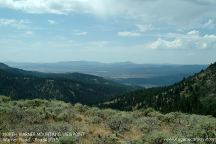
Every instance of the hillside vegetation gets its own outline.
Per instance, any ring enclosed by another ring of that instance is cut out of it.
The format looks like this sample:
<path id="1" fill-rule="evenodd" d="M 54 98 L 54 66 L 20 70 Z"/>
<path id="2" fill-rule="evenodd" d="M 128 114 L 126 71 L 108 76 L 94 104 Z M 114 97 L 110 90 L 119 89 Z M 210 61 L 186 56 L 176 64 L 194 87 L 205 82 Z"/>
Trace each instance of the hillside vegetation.
<path id="1" fill-rule="evenodd" d="M 192 113 L 216 116 L 216 63 L 209 66 L 206 70 L 202 70 L 201 72 L 189 77 L 184 79 L 180 82 L 168 87 L 155 88 L 140 90 L 122 95 L 109 101 L 99 104 L 100 107 L 106 107 L 123 110 L 134 110 L 136 109 L 152 107 L 159 111 L 166 113 L 168 112 L 179 111 L 188 113 Z"/>
<path id="2" fill-rule="evenodd" d="M 133 88 L 128 86 L 122 85 L 105 79 L 100 77 L 89 75 L 77 73 L 54 74 L 52 73 L 42 73 L 29 71 L 25 71 L 20 69 L 12 68 L 0 63 L 0 94 L 7 95 L 16 100 L 21 99 L 32 99 L 36 98 L 47 99 L 55 99 L 73 103 L 78 102 L 86 104 L 94 103 L 101 100 L 104 100 L 113 96 L 119 94 L 133 90 Z"/>
<path id="3" fill-rule="evenodd" d="M 216 137 L 216 118 L 209 116 L 190 115 L 177 112 L 174 112 L 164 115 L 151 109 L 139 110 L 131 112 L 126 112 L 108 109 L 104 109 L 102 110 L 94 107 L 90 107 L 79 104 L 74 105 L 55 100 L 50 101 L 37 99 L 33 100 L 27 100 L 11 101 L 9 97 L 0 96 L 0 140 L 3 144 L 3 138 L 14 138 L 20 144 L 25 143 L 25 141 L 28 137 L 27 143 L 32 143 L 44 138 L 56 138 L 55 141 L 51 141 L 50 143 L 69 144 L 77 143 L 92 144 L 119 144 L 123 143 L 138 144 L 159 144 L 166 143 L 170 144 L 186 142 L 187 143 L 194 143 L 186 141 L 184 138 L 201 138 L 198 140 L 206 140 L 201 143 L 214 143 L 213 139 L 207 139 Z M 68 135 L 49 136 L 43 135 L 39 137 L 35 136 L 25 136 L 21 135 L 14 137 L 5 135 L 10 132 L 19 133 L 39 133 L 54 132 L 63 134 L 64 133 L 68 133 Z M 80 135 L 69 135 L 69 133 L 75 133 Z"/>

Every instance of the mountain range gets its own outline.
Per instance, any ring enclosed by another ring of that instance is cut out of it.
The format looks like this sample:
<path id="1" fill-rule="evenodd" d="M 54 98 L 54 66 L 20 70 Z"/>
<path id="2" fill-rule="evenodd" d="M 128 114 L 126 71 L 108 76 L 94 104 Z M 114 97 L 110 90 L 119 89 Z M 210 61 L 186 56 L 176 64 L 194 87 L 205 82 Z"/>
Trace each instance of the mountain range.
<path id="1" fill-rule="evenodd" d="M 72 103 L 93 104 L 99 107 L 106 108 L 110 108 L 129 111 L 139 109 L 145 109 L 151 107 L 164 113 L 179 111 L 187 113 L 192 113 L 216 116 L 216 63 L 209 66 L 204 70 L 201 70 L 200 72 L 186 78 L 183 78 L 181 81 L 169 86 L 146 88 L 127 86 L 96 76 L 78 73 L 46 73 L 31 71 L 27 71 L 15 68 L 12 68 L 4 64 L 0 64 L 0 94 L 9 96 L 13 99 L 33 99 L 37 98 L 44 99 L 56 99 Z"/>
<path id="2" fill-rule="evenodd" d="M 94 75 L 115 81 L 123 84 L 136 86 L 140 86 L 149 88 L 150 87 L 165 86 L 173 84 L 180 81 L 185 77 L 187 77 L 207 67 L 207 65 L 186 65 L 164 64 L 138 64 L 130 62 L 109 63 L 105 63 L 85 61 L 71 61 L 69 62 L 43 63 L 24 63 L 6 62 L 9 66 L 18 68 L 30 71 L 36 71 L 48 73 L 73 73 L 75 72 L 87 74 Z"/>

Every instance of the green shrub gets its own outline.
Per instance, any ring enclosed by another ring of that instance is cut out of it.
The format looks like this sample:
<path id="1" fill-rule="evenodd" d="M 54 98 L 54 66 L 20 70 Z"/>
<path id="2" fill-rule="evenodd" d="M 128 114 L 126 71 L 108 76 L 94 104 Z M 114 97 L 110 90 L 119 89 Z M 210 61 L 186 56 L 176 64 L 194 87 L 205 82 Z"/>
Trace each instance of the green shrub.
<path id="1" fill-rule="evenodd" d="M 81 103 L 76 103 L 74 106 L 75 110 L 76 110 L 83 113 L 85 112 L 90 108 L 88 106 L 80 104 Z"/>
<path id="2" fill-rule="evenodd" d="M 90 117 L 90 122 L 94 124 L 98 124 L 104 121 L 103 120 L 102 118 L 97 116 L 92 116 L 94 117 Z"/>
<path id="3" fill-rule="evenodd" d="M 76 144 L 76 139 L 75 138 L 70 136 L 71 137 L 66 136 L 65 137 L 61 137 L 59 140 L 59 144 Z"/>
<path id="4" fill-rule="evenodd" d="M 0 103 L 5 103 L 10 101 L 11 99 L 12 98 L 8 97 L 0 95 Z"/>
<path id="5" fill-rule="evenodd" d="M 12 123 L 17 123 L 22 122 L 22 121 L 26 116 L 26 112 L 21 108 L 15 106 L 15 107 L 12 108 L 9 113 L 10 119 Z"/>
<path id="6" fill-rule="evenodd" d="M 43 105 L 49 101 L 38 99 L 34 99 L 36 100 L 30 100 L 20 101 L 20 104 L 25 107 L 38 107 Z"/>
<path id="7" fill-rule="evenodd" d="M 134 140 L 126 142 L 126 144 L 143 144 L 145 143 L 141 140 Z M 145 144 L 147 144 L 146 142 Z"/>
<path id="8" fill-rule="evenodd" d="M 154 117 L 158 117 L 158 118 L 162 116 L 163 116 L 163 115 L 154 109 L 150 107 L 151 108 L 148 108 L 142 111 L 144 116 Z"/>
<path id="9" fill-rule="evenodd" d="M 108 127 L 113 130 L 119 132 L 123 132 L 129 130 L 130 128 L 131 121 L 126 117 L 120 115 L 119 117 L 118 115 L 113 117 L 112 118 L 109 122 L 108 120 Z"/>
<path id="10" fill-rule="evenodd" d="M 34 109 L 32 108 L 27 108 L 25 109 L 26 115 L 26 116 L 27 117 L 23 118 L 25 122 L 32 124 L 37 124 L 44 123 L 45 120 L 46 122 L 45 112 L 44 114 L 43 108 L 39 107 Z"/>
<path id="11" fill-rule="evenodd" d="M 92 143 L 95 144 L 121 144 L 117 141 L 119 140 L 114 136 L 101 136 L 103 137 L 98 137 L 94 139 Z"/>
<path id="12" fill-rule="evenodd" d="M 74 107 L 66 107 L 60 111 L 56 113 L 56 121 L 62 121 L 69 122 L 75 118 L 77 113 L 79 113 L 72 108 Z"/>
<path id="13" fill-rule="evenodd" d="M 144 135 L 143 139 L 143 143 L 147 143 L 146 142 L 150 144 L 161 144 L 165 143 L 168 144 L 172 144 L 175 142 L 173 141 L 165 141 L 165 139 L 170 138 L 172 138 L 172 136 L 166 133 L 158 131 L 155 131 L 147 135 Z"/>
<path id="14" fill-rule="evenodd" d="M 118 113 L 117 111 L 110 109 L 103 109 L 105 110 L 100 110 L 101 117 L 103 114 L 103 117 L 101 118 L 107 119 L 111 118 L 115 115 L 120 113 L 121 112 Z"/>
<path id="15" fill-rule="evenodd" d="M 169 113 L 165 115 L 161 118 L 163 119 L 159 119 L 166 123 L 174 123 L 172 122 L 176 121 L 177 118 L 176 117 L 174 113 Z"/>
<path id="16" fill-rule="evenodd" d="M 104 109 L 102 110 L 98 108 L 93 107 L 93 108 L 88 109 L 85 113 L 86 116 L 94 118 L 91 120 L 95 121 L 93 119 L 95 118 L 96 122 L 97 121 L 96 119 L 100 120 L 98 122 L 102 120 L 102 121 L 106 121 L 110 119 L 112 119 L 113 116 L 117 114 L 117 111 L 110 109 Z"/>

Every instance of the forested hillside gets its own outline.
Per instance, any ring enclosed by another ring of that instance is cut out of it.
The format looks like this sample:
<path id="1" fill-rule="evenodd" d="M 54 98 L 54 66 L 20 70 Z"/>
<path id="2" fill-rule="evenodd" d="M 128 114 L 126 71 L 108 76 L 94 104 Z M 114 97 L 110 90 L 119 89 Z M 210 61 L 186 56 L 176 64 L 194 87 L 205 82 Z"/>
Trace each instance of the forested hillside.
<path id="1" fill-rule="evenodd" d="M 131 110 L 151 107 L 155 108 L 155 109 L 165 113 L 175 111 L 180 111 L 188 113 L 195 113 L 200 114 L 211 115 L 216 116 L 216 63 L 209 66 L 206 70 L 202 70 L 201 72 L 194 75 L 190 77 L 184 79 L 180 82 L 168 87 L 154 88 L 141 90 L 129 93 L 123 95 L 106 102 L 99 104 L 99 106 L 104 107 L 108 107 L 123 110 Z"/>
<path id="2" fill-rule="evenodd" d="M 92 103 L 112 97 L 115 95 L 123 93 L 132 90 L 134 88 L 126 86 L 104 79 L 100 77 L 83 74 L 77 73 L 56 74 L 48 73 L 42 73 L 22 70 L 9 67 L 4 64 L 0 64 L 0 94 L 8 95 L 13 99 L 32 99 L 36 98 L 47 99 L 54 99 L 61 100 L 72 103 L 79 102 L 86 104 Z"/>

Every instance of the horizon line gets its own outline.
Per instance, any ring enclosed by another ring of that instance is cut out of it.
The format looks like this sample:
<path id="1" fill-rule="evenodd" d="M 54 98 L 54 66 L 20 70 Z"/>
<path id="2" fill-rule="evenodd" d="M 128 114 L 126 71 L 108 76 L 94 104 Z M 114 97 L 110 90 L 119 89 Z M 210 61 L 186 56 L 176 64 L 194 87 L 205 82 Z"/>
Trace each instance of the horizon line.
<path id="1" fill-rule="evenodd" d="M 4 61 L 0 62 L 1 63 L 8 64 L 13 63 L 22 64 L 26 63 L 27 64 L 51 64 L 64 63 L 81 62 L 86 63 L 90 63 L 107 64 L 121 64 L 125 63 L 139 65 L 209 65 L 214 63 L 215 62 L 207 63 L 186 63 L 188 64 L 184 63 L 143 63 L 145 62 L 140 63 L 131 61 L 120 61 L 112 62 L 96 61 L 80 60 L 70 60 L 66 61 L 51 61 L 41 62 L 31 61 L 33 62 L 29 61 Z"/>

